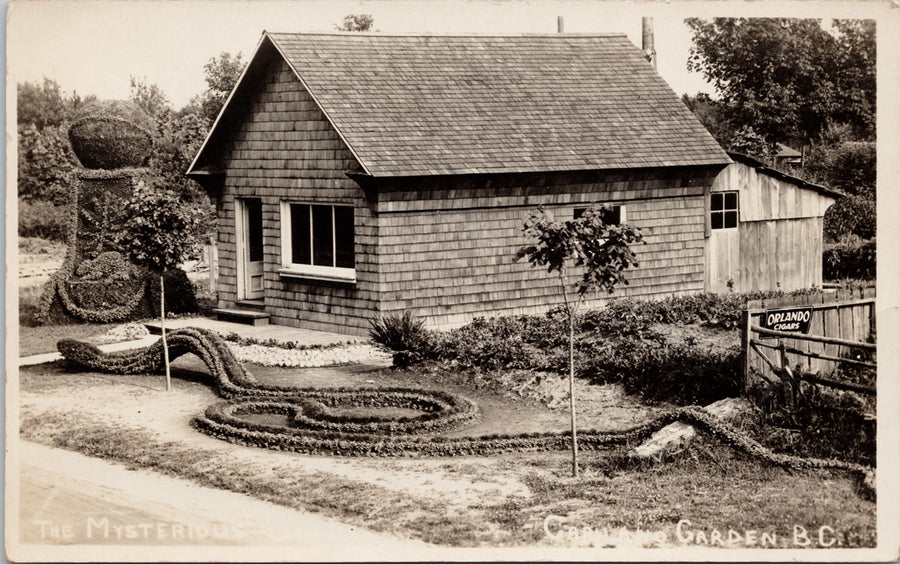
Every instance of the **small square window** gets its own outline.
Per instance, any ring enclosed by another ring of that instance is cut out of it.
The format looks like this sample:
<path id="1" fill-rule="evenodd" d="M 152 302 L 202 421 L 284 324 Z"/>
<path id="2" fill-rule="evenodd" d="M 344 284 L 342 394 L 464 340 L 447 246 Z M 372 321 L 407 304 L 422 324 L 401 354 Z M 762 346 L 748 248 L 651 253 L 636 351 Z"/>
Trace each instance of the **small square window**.
<path id="1" fill-rule="evenodd" d="M 715 230 L 737 228 L 739 220 L 739 200 L 737 191 L 712 193 L 710 201 L 710 227 Z"/>
<path id="2" fill-rule="evenodd" d="M 608 207 L 603 214 L 604 222 L 609 225 L 621 225 L 624 221 L 624 206 L 617 205 Z M 574 219 L 578 219 L 585 213 L 588 208 L 575 208 L 573 215 Z"/>

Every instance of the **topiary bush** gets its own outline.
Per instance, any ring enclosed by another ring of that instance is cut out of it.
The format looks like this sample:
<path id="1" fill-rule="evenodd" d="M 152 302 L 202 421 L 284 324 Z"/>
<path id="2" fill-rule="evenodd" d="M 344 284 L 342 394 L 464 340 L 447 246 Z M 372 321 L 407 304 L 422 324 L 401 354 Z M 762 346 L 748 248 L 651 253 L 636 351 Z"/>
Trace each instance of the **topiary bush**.
<path id="1" fill-rule="evenodd" d="M 229 442 L 284 451 L 349 456 L 468 456 L 515 452 L 532 452 L 568 449 L 570 436 L 568 432 L 464 437 L 434 436 L 434 431 L 443 430 L 468 421 L 476 415 L 478 407 L 464 397 L 444 392 L 412 389 L 304 388 L 259 385 L 229 351 L 226 343 L 214 332 L 193 327 L 170 332 L 170 348 L 173 358 L 190 353 L 200 358 L 210 371 L 217 393 L 231 400 L 211 406 L 192 422 L 198 430 Z M 838 460 L 805 458 L 773 452 L 746 435 L 718 421 L 710 414 L 696 408 L 683 408 L 669 411 L 651 422 L 623 431 L 584 430 L 580 434 L 580 448 L 587 451 L 608 449 L 612 445 L 635 444 L 671 422 L 684 421 L 708 432 L 719 440 L 757 458 L 788 468 L 825 468 L 842 470 L 864 475 L 872 472 L 870 467 Z M 160 371 L 163 366 L 163 348 L 161 340 L 146 348 L 115 353 L 102 353 L 95 345 L 64 339 L 57 346 L 68 365 L 118 374 L 137 374 Z M 403 417 L 360 416 L 340 412 L 341 408 L 360 407 L 403 407 L 422 411 L 419 416 Z M 273 416 L 282 420 L 284 424 L 272 424 Z"/>
<path id="2" fill-rule="evenodd" d="M 180 269 L 171 269 L 165 273 L 164 278 L 166 312 L 174 314 L 196 314 L 199 310 L 195 294 L 195 288 L 184 271 Z M 157 318 L 160 314 L 160 295 L 159 274 L 146 273 L 147 293 L 149 299 L 150 313 Z"/>
<path id="3" fill-rule="evenodd" d="M 79 110 L 69 128 L 68 135 L 74 153 L 85 168 L 110 170 L 120 168 L 144 166 L 149 158 L 152 147 L 154 125 L 152 119 L 137 106 L 129 102 L 113 100 L 102 100 L 89 103 Z"/>
<path id="4" fill-rule="evenodd" d="M 125 260 L 121 253 L 114 251 L 108 251 L 100 254 L 93 260 L 85 260 L 80 263 L 76 269 L 75 273 L 81 280 L 90 281 L 100 280 L 117 281 L 122 281 L 129 280 L 135 277 L 134 267 Z"/>

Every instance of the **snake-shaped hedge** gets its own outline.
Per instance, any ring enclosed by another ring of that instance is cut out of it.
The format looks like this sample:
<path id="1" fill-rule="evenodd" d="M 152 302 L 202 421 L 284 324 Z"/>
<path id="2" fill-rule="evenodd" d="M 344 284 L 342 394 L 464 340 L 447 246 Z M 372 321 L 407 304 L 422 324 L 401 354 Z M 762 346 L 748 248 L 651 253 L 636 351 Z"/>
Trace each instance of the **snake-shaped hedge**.
<path id="1" fill-rule="evenodd" d="M 234 357 L 225 341 L 215 332 L 197 328 L 184 328 L 168 332 L 169 352 L 172 359 L 188 353 L 197 355 L 209 369 L 217 393 L 228 400 L 211 406 L 193 422 L 200 431 L 233 443 L 306 453 L 358 456 L 424 456 L 481 455 L 509 452 L 565 450 L 570 446 L 570 434 L 563 432 L 450 438 L 436 433 L 461 426 L 475 418 L 478 410 L 473 402 L 459 395 L 438 391 L 402 388 L 305 388 L 264 385 L 257 382 Z M 783 467 L 840 469 L 864 475 L 873 471 L 870 467 L 832 459 L 803 458 L 773 452 L 739 431 L 720 422 L 700 407 L 688 407 L 671 411 L 648 423 L 624 431 L 608 432 L 586 430 L 579 433 L 579 448 L 590 450 L 641 440 L 671 422 L 682 421 L 702 428 L 725 443 L 754 457 Z M 145 374 L 162 372 L 164 366 L 161 340 L 143 349 L 106 354 L 92 344 L 71 340 L 61 340 L 57 347 L 69 364 L 78 368 L 118 374 Z M 355 416 L 346 412 L 354 408 L 399 408 L 420 413 L 412 416 Z M 253 420 L 253 415 L 279 419 L 283 424 Z"/>

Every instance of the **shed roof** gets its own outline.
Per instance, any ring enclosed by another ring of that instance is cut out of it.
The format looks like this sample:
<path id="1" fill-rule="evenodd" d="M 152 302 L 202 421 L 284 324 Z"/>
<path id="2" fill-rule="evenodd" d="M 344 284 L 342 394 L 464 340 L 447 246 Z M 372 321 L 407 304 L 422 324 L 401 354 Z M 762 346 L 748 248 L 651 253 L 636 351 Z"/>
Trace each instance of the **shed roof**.
<path id="1" fill-rule="evenodd" d="M 802 153 L 793 148 L 788 146 L 781 143 L 776 143 L 777 152 L 776 155 L 778 157 L 802 157 Z"/>
<path id="2" fill-rule="evenodd" d="M 753 168 L 762 173 L 784 181 L 789 182 L 801 188 L 814 191 L 824 196 L 834 199 L 839 199 L 845 197 L 844 193 L 819 185 L 810 183 L 799 178 L 777 170 L 770 167 L 753 157 L 740 153 L 729 151 L 727 154 L 736 162 L 740 163 Z"/>
<path id="3" fill-rule="evenodd" d="M 728 164 L 728 156 L 624 34 L 468 36 L 264 33 L 261 44 L 269 41 L 285 59 L 355 155 L 366 173 L 375 177 L 611 169 Z"/>

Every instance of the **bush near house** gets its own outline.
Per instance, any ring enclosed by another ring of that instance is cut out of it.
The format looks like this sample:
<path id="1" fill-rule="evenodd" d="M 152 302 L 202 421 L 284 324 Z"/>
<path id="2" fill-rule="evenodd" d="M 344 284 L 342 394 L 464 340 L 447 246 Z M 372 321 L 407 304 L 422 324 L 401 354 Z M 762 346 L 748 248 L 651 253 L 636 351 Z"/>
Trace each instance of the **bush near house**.
<path id="1" fill-rule="evenodd" d="M 838 241 L 847 236 L 854 236 L 864 239 L 873 239 L 876 235 L 876 202 L 873 198 L 855 195 L 843 198 L 834 203 L 826 212 L 824 218 L 824 235 L 826 241 Z"/>
<path id="2" fill-rule="evenodd" d="M 650 300 L 624 299 L 611 302 L 602 310 L 589 311 L 578 317 L 576 326 L 575 361 L 576 375 L 597 382 L 622 382 L 628 391 L 651 401 L 667 401 L 683 405 L 709 402 L 739 394 L 739 349 L 721 350 L 697 348 L 688 343 L 675 342 L 653 330 L 655 324 L 700 324 L 725 330 L 739 327 L 743 308 L 748 301 L 784 295 L 778 292 L 756 292 L 743 294 L 708 294 L 674 297 L 656 301 Z M 479 370 L 521 369 L 565 373 L 567 366 L 567 321 L 563 311 L 555 309 L 542 316 L 514 316 L 475 320 L 466 326 L 447 332 L 430 332 L 419 326 L 414 336 L 407 336 L 403 344 L 418 343 L 411 356 L 417 360 L 443 363 L 457 368 Z M 381 322 L 397 325 L 393 332 L 401 332 L 400 324 L 408 328 L 411 322 L 398 318 Z M 813 289 L 797 291 L 793 294 L 812 293 Z"/>
<path id="3" fill-rule="evenodd" d="M 876 239 L 862 240 L 856 237 L 847 237 L 836 243 L 826 244 L 823 253 L 823 275 L 826 280 L 840 280 L 847 279 L 874 280 L 876 275 Z"/>

